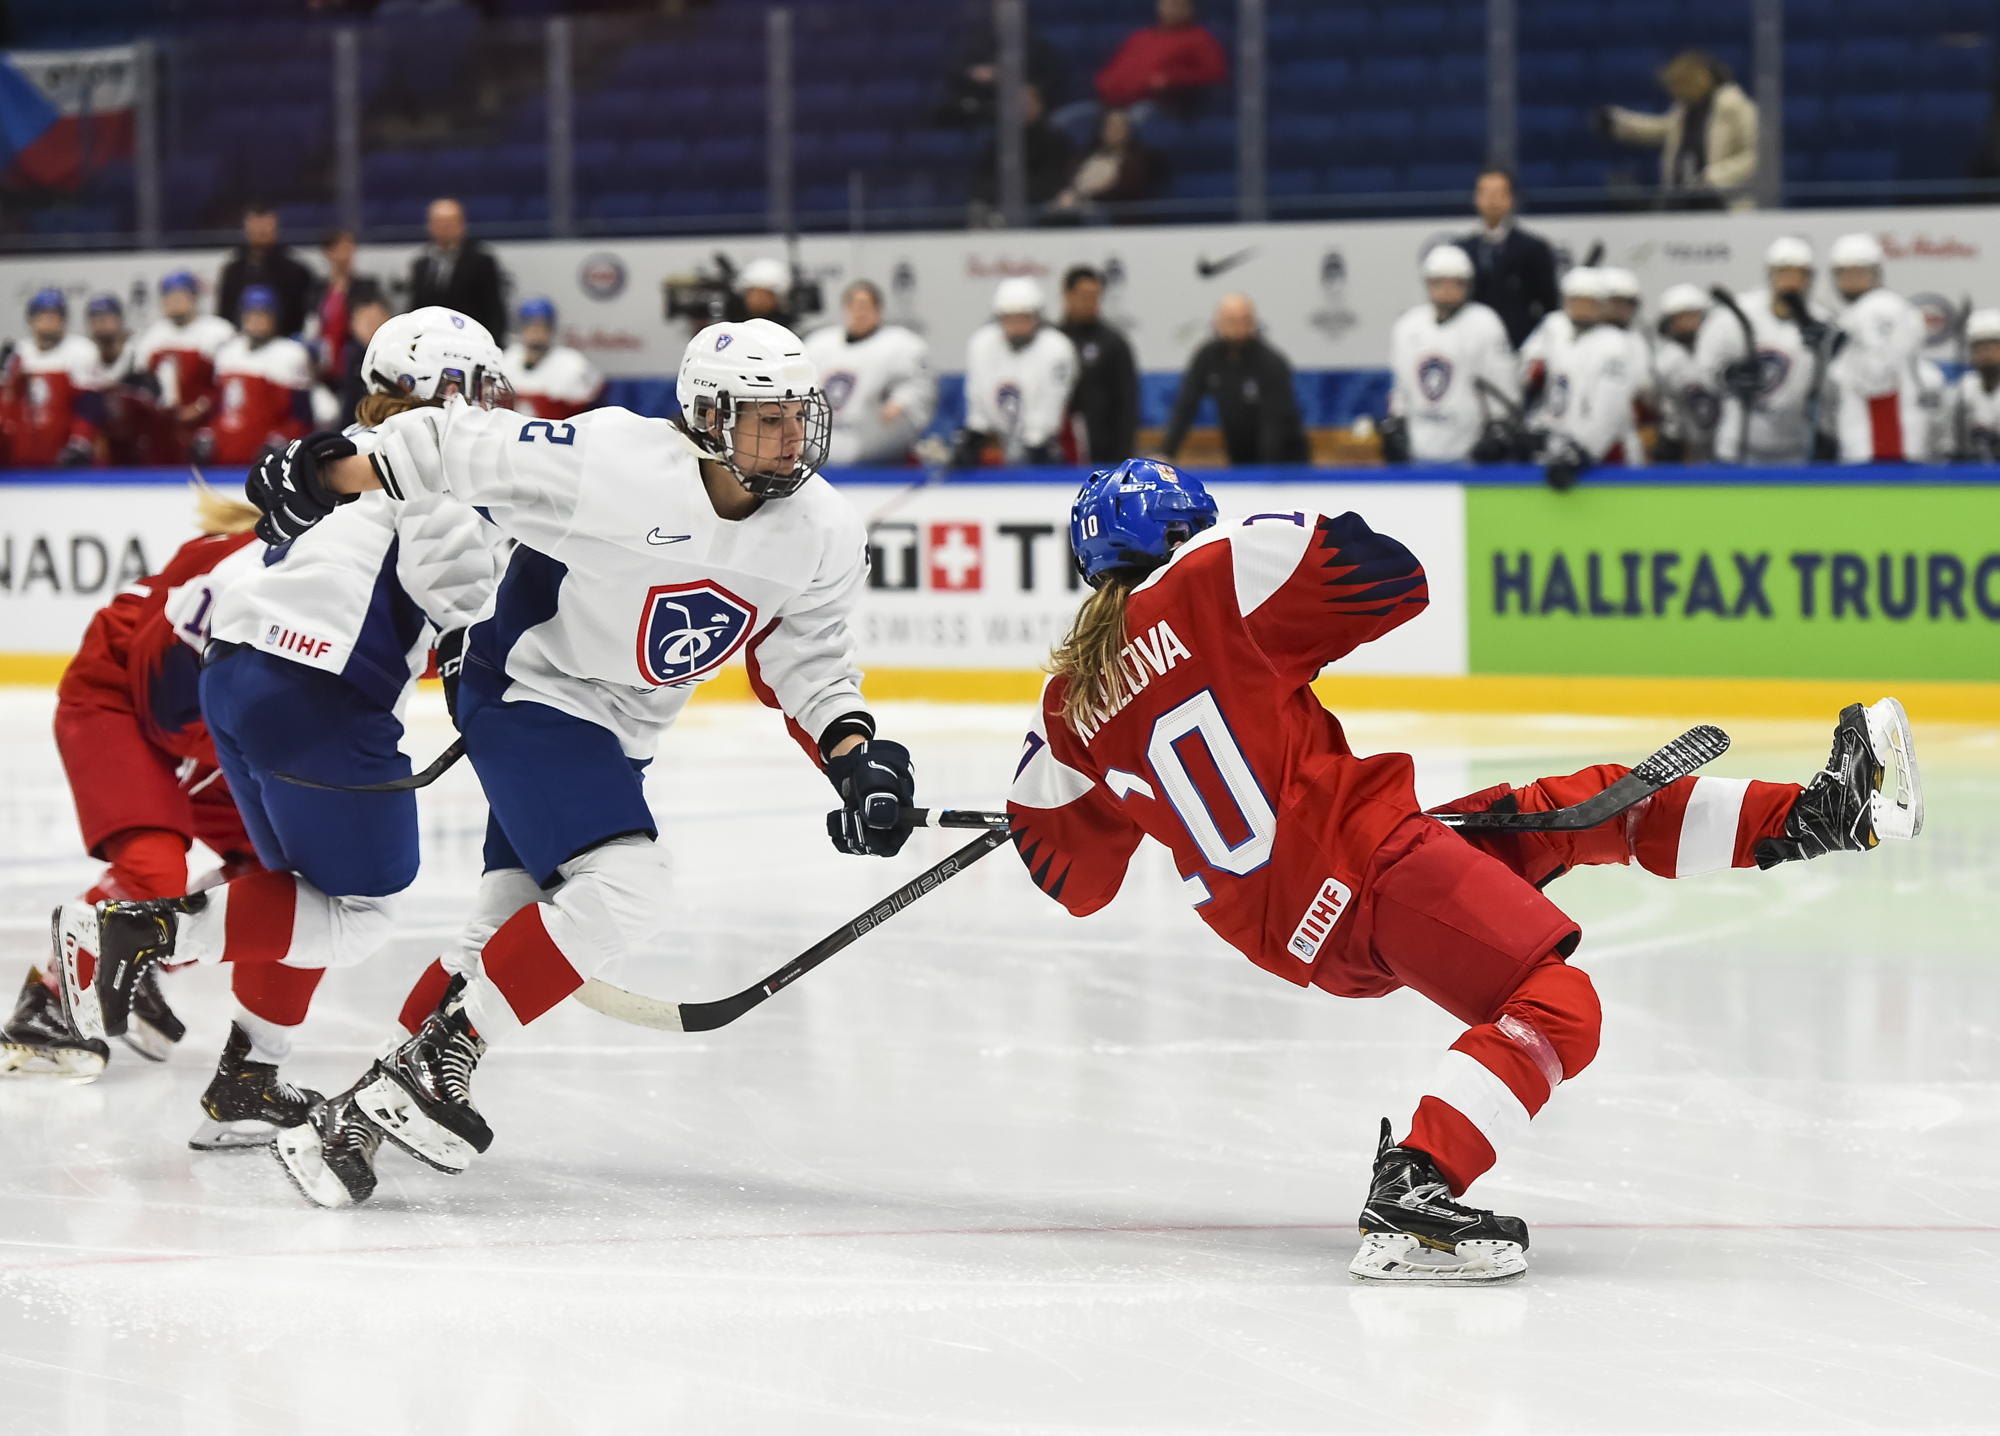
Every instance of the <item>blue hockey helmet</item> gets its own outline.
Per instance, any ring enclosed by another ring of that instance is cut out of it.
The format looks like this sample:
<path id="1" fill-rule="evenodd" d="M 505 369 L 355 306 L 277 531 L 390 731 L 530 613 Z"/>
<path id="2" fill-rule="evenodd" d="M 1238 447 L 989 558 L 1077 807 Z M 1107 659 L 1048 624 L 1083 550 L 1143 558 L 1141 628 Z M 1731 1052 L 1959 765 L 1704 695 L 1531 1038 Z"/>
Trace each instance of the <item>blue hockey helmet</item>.
<path id="1" fill-rule="evenodd" d="M 242 292 L 240 300 L 240 309 L 245 312 L 257 310 L 276 314 L 278 307 L 278 300 L 273 288 L 262 285 L 253 285 L 245 288 Z"/>
<path id="2" fill-rule="evenodd" d="M 557 313 L 552 301 L 546 298 L 537 297 L 526 300 L 520 305 L 518 319 L 523 325 L 538 322 L 554 327 L 557 321 Z"/>
<path id="3" fill-rule="evenodd" d="M 46 287 L 37 292 L 30 301 L 27 307 L 27 313 L 30 317 L 40 312 L 53 312 L 66 316 L 68 312 L 68 303 L 64 293 L 60 288 Z"/>
<path id="4" fill-rule="evenodd" d="M 1164 462 L 1136 458 L 1090 475 L 1071 509 L 1071 541 L 1079 572 L 1094 589 L 1118 569 L 1150 570 L 1165 562 L 1175 547 L 1217 523 L 1217 504 L 1199 481 Z"/>
<path id="5" fill-rule="evenodd" d="M 101 314 L 110 314 L 123 319 L 123 307 L 117 296 L 109 293 L 100 293 L 89 298 L 86 308 L 87 316 L 94 317 Z"/>
<path id="6" fill-rule="evenodd" d="M 184 291 L 192 295 L 199 295 L 199 283 L 192 271 L 180 270 L 166 274 L 160 281 L 159 287 L 161 295 L 178 290 Z"/>

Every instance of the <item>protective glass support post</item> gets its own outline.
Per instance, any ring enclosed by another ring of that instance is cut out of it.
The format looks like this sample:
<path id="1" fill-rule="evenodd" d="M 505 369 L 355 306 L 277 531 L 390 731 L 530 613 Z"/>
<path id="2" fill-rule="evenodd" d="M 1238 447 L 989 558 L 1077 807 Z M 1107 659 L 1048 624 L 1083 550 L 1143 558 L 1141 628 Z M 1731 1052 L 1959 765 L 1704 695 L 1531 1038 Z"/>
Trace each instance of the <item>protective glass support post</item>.
<path id="1" fill-rule="evenodd" d="M 566 16 L 553 16 L 545 22 L 546 169 L 549 230 L 553 237 L 568 237 L 574 233 L 574 99 L 572 60 L 572 21 Z"/>
<path id="2" fill-rule="evenodd" d="M 1023 93 L 1027 78 L 1027 17 L 1025 0 L 994 0 L 994 20 L 997 43 L 996 89 L 996 146 L 999 207 L 1006 226 L 1017 228 L 1027 225 L 1028 210 Z"/>
<path id="3" fill-rule="evenodd" d="M 162 241 L 161 195 L 159 161 L 159 87 L 157 81 L 157 49 L 151 40 L 141 40 L 135 44 L 134 189 L 136 238 L 140 248 L 157 249 Z"/>
<path id="4" fill-rule="evenodd" d="M 360 235 L 363 223 L 363 209 L 360 124 L 359 32 L 354 26 L 342 26 L 333 33 L 333 58 L 334 138 L 336 185 L 336 210 L 340 227 Z"/>
<path id="5" fill-rule="evenodd" d="M 1517 56 L 1518 13 L 1515 0 L 1487 0 L 1488 122 L 1487 166 L 1515 174 L 1518 161 L 1518 89 Z"/>
<path id="6" fill-rule="evenodd" d="M 1759 209 L 1782 208 L 1784 176 L 1784 99 L 1783 94 L 1784 0 L 1753 0 L 1752 64 L 1758 117 L 1757 164 L 1753 195 Z"/>
<path id="7" fill-rule="evenodd" d="M 787 235 L 796 232 L 793 153 L 794 125 L 794 84 L 792 10 L 780 5 L 768 11 L 766 25 L 767 139 L 767 209 L 770 232 Z"/>
<path id="8" fill-rule="evenodd" d="M 1238 218 L 1244 222 L 1263 222 L 1268 216 L 1266 174 L 1267 56 L 1266 0 L 1238 0 L 1237 116 L 1238 128 Z"/>

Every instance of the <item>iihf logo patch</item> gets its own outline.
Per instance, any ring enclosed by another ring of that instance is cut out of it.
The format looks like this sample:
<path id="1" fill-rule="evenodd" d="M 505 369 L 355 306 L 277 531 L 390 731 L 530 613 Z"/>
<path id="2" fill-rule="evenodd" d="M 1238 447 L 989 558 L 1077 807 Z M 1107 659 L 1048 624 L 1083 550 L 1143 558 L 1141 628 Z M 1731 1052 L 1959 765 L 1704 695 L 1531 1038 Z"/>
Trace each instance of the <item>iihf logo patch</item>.
<path id="1" fill-rule="evenodd" d="M 856 379 L 853 374 L 843 371 L 837 371 L 825 377 L 822 383 L 822 389 L 830 409 L 836 413 L 840 411 L 856 386 Z"/>
<path id="2" fill-rule="evenodd" d="M 1442 399 L 1449 388 L 1453 375 L 1453 366 L 1449 360 L 1441 356 L 1432 355 L 1424 358 L 1418 365 L 1417 374 L 1419 387 L 1425 398 L 1434 403 Z"/>
<path id="3" fill-rule="evenodd" d="M 709 580 L 685 584 L 654 586 L 646 597 L 638 635 L 638 667 L 648 685 L 663 686 L 687 682 L 721 665 L 743 644 L 755 624 L 756 607 Z"/>

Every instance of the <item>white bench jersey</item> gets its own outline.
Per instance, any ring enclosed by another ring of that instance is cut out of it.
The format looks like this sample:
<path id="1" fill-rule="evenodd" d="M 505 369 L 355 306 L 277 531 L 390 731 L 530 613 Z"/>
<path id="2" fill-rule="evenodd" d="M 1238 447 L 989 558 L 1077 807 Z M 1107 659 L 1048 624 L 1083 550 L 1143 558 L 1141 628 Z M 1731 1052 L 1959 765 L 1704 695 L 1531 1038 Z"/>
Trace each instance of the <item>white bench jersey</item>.
<path id="1" fill-rule="evenodd" d="M 1836 431 L 1842 462 L 1855 464 L 1897 459 L 1920 461 L 1928 458 L 1930 415 L 1920 363 L 1928 329 L 1921 311 L 1910 301 L 1886 289 L 1876 288 L 1858 297 L 1840 313 L 1838 323 L 1848 338 L 1829 368 L 1829 380 L 1837 397 Z"/>
<path id="2" fill-rule="evenodd" d="M 922 338 L 902 326 L 883 324 L 859 341 L 850 341 L 842 325 L 823 326 L 804 340 L 805 351 L 816 367 L 833 417 L 828 461 L 836 465 L 901 462 L 935 416 L 937 388 L 929 370 L 928 347 Z M 882 407 L 894 403 L 902 411 L 892 423 L 882 422 Z"/>
<path id="3" fill-rule="evenodd" d="M 1392 329 L 1390 352 L 1392 379 L 1390 410 L 1405 420 L 1413 460 L 1421 462 L 1456 462 L 1468 458 L 1488 421 L 1508 418 L 1508 406 L 1520 403 L 1520 385 L 1515 357 L 1500 318 L 1486 305 L 1468 301 L 1440 325 L 1433 305 L 1426 301 L 1403 313 Z"/>
<path id="4" fill-rule="evenodd" d="M 1009 464 L 1021 463 L 1026 451 L 1054 440 L 1061 426 L 1078 372 L 1078 359 L 1072 342 L 1057 328 L 1044 324 L 1027 344 L 1016 350 L 995 320 L 979 327 L 968 341 L 965 386 L 967 428 L 999 437 Z"/>
<path id="5" fill-rule="evenodd" d="M 1716 432 L 1716 457 L 1722 461 L 1761 464 L 1804 464 L 1810 455 L 1807 409 L 1814 390 L 1815 361 L 1794 321 L 1773 315 L 1771 291 L 1760 289 L 1742 294 L 1737 301 L 1751 325 L 1761 376 L 1760 391 L 1750 410 L 1747 459 L 1740 454 L 1742 439 L 1742 407 L 1720 384 L 1724 366 L 1747 355 L 1742 327 L 1734 315 L 1720 305 L 1710 311 L 1696 337 L 1696 357 L 1723 400 Z M 1827 316 L 1820 306 L 1808 300 L 1808 312 L 1824 321 Z M 1823 414 L 1822 429 L 1831 416 Z"/>

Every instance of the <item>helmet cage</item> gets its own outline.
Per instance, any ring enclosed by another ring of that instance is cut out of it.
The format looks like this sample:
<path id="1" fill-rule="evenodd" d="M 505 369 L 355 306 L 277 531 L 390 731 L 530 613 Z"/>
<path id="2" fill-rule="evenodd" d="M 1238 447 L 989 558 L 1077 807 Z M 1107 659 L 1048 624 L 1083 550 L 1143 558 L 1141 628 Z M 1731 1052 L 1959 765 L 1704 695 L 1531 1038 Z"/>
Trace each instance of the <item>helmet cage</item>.
<path id="1" fill-rule="evenodd" d="M 796 492 L 825 462 L 830 441 L 831 411 L 824 393 L 816 386 L 803 394 L 753 395 L 738 401 L 725 389 L 713 396 L 698 395 L 688 432 L 697 446 L 728 470 L 749 493 L 761 499 L 781 498 Z M 737 429 L 739 419 L 753 417 L 764 404 L 797 404 L 804 431 L 798 453 L 790 469 L 774 471 L 759 467 L 759 461 L 781 457 L 776 453 L 765 455 L 757 444 L 747 449 L 739 447 Z"/>
<path id="2" fill-rule="evenodd" d="M 515 408 L 515 394 L 505 374 L 486 365 L 473 365 L 469 375 L 463 367 L 450 366 L 439 368 L 429 394 L 419 394 L 420 379 L 412 374 L 391 375 L 378 368 L 367 376 L 370 387 L 377 392 L 414 398 L 440 405 L 455 394 L 465 399 L 467 403 L 486 410 Z"/>

